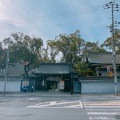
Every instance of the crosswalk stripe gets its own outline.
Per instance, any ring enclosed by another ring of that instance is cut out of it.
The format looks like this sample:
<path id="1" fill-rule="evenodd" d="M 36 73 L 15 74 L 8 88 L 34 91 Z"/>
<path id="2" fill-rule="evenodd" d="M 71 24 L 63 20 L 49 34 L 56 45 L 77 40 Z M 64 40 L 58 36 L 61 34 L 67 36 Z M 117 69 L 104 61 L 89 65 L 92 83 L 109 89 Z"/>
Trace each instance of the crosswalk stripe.
<path id="1" fill-rule="evenodd" d="M 88 112 L 89 115 L 120 115 L 120 113 L 114 112 Z"/>
<path id="2" fill-rule="evenodd" d="M 109 101 L 111 102 L 107 101 L 109 102 L 83 102 L 84 108 L 85 108 L 90 120 L 116 120 L 116 118 L 120 116 L 120 104 L 118 104 L 119 102 L 114 103 L 116 102 L 112 101 L 114 102 Z"/>
<path id="3" fill-rule="evenodd" d="M 115 118 L 105 117 L 89 117 L 90 120 L 117 120 Z"/>
<path id="4" fill-rule="evenodd" d="M 83 106 L 86 108 L 120 108 L 120 106 Z"/>
<path id="5" fill-rule="evenodd" d="M 100 108 L 87 108 L 86 111 L 100 111 Z M 109 113 L 111 111 L 117 111 L 118 112 L 119 111 L 120 113 L 120 109 L 114 108 L 109 108 Z M 102 109 L 102 111 L 106 112 L 107 110 L 108 112 L 108 109 Z"/>

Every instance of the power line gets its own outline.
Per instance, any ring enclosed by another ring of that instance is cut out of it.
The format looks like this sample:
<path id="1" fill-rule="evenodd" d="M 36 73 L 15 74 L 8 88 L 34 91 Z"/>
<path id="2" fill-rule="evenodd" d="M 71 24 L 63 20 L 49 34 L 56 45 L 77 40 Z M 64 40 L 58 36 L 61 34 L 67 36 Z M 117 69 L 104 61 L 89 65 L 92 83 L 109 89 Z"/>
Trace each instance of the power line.
<path id="1" fill-rule="evenodd" d="M 99 6 L 96 6 L 82 9 L 73 10 L 66 12 L 60 12 L 55 14 L 51 14 L 42 16 L 30 17 L 26 18 L 20 18 L 22 19 L 19 18 L 11 20 L 9 21 L 17 20 L 23 20 L 24 19 L 24 20 L 36 18 L 48 17 L 53 16 L 65 14 L 73 13 L 80 12 L 88 10 L 91 10 L 95 8 L 99 8 L 97 7 L 100 6 L 101 8 L 101 5 L 97 5 Z M 10 20 L 6 20 L 8 21 Z M 4 22 L 4 21 L 3 20 L 3 22 Z"/>
<path id="2" fill-rule="evenodd" d="M 73 17 L 74 16 L 81 15 L 89 13 L 98 11 L 103 10 L 102 7 L 94 6 L 96 7 L 91 7 L 91 9 L 87 8 L 89 9 L 83 9 L 79 10 L 81 9 L 72 11 L 62 13 L 62 12 L 57 14 L 53 14 L 44 16 L 32 17 L 34 18 L 30 17 L 32 18 L 18 19 L 10 20 L 2 21 L 0 22 L 0 26 L 4 25 L 15 24 L 23 24 L 27 22 L 27 23 L 30 22 L 34 22 L 45 21 L 57 19 L 62 18 Z"/>

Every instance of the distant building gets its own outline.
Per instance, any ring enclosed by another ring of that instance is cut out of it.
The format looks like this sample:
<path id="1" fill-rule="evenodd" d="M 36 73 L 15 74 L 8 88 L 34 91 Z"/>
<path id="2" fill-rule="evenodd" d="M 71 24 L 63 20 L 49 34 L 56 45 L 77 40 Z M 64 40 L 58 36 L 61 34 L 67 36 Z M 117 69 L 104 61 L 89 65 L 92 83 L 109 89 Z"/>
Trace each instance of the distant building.
<path id="1" fill-rule="evenodd" d="M 20 77 L 25 76 L 24 65 L 20 63 L 9 63 L 8 70 L 8 71 L 7 75 L 10 76 L 22 76 Z"/>
<path id="2" fill-rule="evenodd" d="M 71 68 L 70 64 L 64 63 L 42 63 L 38 68 L 33 70 L 29 71 L 29 75 L 31 76 L 31 79 L 35 79 L 35 84 L 36 82 L 35 86 L 36 90 L 43 90 L 50 91 L 48 90 L 59 91 L 57 90 L 66 91 L 71 91 Z M 80 76 L 75 76 L 75 74 L 72 74 L 72 79 L 77 79 L 78 81 L 79 77 Z"/>
<path id="3" fill-rule="evenodd" d="M 1 70 L 0 73 L 0 92 L 3 92 L 4 91 L 4 86 L 6 89 L 5 90 L 7 92 L 20 92 L 21 90 L 21 82 L 23 78 L 24 74 L 24 66 L 22 64 L 18 63 L 9 63 L 8 68 L 7 75 L 6 84 L 6 88 L 5 86 L 5 69 Z"/>
<path id="4" fill-rule="evenodd" d="M 25 77 L 24 65 L 19 63 L 15 63 L 9 64 L 7 76 L 6 87 L 6 91 L 8 92 L 12 92 L 31 91 L 60 91 L 71 92 L 71 91 L 84 94 L 85 93 L 114 93 L 115 86 L 114 83 L 114 74 L 112 66 L 112 53 L 108 52 L 90 52 L 86 57 L 86 62 L 88 62 L 92 67 L 95 72 L 96 70 L 96 74 L 95 76 L 91 76 L 81 77 L 77 74 L 73 72 L 73 70 L 70 64 L 64 63 L 41 63 L 38 68 L 29 71 L 29 77 Z M 118 84 L 117 82 L 118 88 L 118 92 L 120 92 L 120 55 L 116 53 L 116 60 L 117 72 Z M 0 79 L 0 92 L 3 92 L 4 90 L 5 81 L 4 70 L 1 70 Z"/>
<path id="5" fill-rule="evenodd" d="M 90 52 L 86 57 L 87 60 L 86 61 L 91 64 L 96 72 L 96 76 L 109 76 L 110 74 L 108 73 L 112 71 L 113 72 L 112 56 L 112 53 L 110 52 Z M 117 76 L 120 76 L 120 54 L 116 54 L 116 62 L 117 72 Z"/>
<path id="6" fill-rule="evenodd" d="M 83 77 L 79 78 L 79 80 L 81 83 L 81 93 L 114 93 L 115 89 L 114 80 L 114 75 L 112 61 L 112 53 L 110 52 L 93 52 L 89 53 L 86 57 L 86 62 L 90 64 L 91 64 L 91 65 L 95 72 L 96 70 L 96 75 L 92 77 Z M 116 54 L 116 60 L 117 74 L 118 84 L 117 82 L 118 88 L 118 92 L 120 92 L 120 54 Z"/>

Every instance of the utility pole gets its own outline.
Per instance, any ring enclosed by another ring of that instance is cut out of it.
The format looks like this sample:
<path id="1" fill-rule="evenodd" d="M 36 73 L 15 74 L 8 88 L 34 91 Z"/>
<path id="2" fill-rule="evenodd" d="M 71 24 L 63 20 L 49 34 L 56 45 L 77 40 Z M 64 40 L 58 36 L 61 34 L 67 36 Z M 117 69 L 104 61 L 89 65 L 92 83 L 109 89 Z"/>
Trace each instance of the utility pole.
<path id="1" fill-rule="evenodd" d="M 111 8 L 112 12 L 111 10 L 112 14 L 112 23 L 110 27 L 111 27 L 112 39 L 112 61 L 114 73 L 114 77 L 115 91 L 116 96 L 118 93 L 118 87 L 117 76 L 116 63 L 116 58 L 115 45 L 114 32 L 115 31 L 114 28 L 114 11 L 119 11 L 115 9 L 118 8 L 118 4 L 115 4 L 115 2 L 111 2 L 107 4 L 104 5 L 106 6 L 102 6 L 106 9 L 107 9 Z"/>
<path id="2" fill-rule="evenodd" d="M 6 86 L 7 76 L 8 68 L 9 56 L 9 49 L 8 47 L 7 51 L 6 64 L 5 73 L 5 77 L 4 90 L 4 96 L 6 92 Z"/>
<path id="3" fill-rule="evenodd" d="M 71 50 L 70 49 L 71 61 L 70 72 L 71 84 L 71 95 L 73 95 L 73 54 Z"/>
<path id="4" fill-rule="evenodd" d="M 73 95 L 73 72 L 72 74 L 73 70 L 73 62 L 71 60 L 71 95 Z"/>
<path id="5" fill-rule="evenodd" d="M 73 95 L 73 51 L 71 46 L 72 46 L 71 40 L 70 42 L 69 50 L 70 56 L 70 76 L 71 88 L 71 95 Z"/>

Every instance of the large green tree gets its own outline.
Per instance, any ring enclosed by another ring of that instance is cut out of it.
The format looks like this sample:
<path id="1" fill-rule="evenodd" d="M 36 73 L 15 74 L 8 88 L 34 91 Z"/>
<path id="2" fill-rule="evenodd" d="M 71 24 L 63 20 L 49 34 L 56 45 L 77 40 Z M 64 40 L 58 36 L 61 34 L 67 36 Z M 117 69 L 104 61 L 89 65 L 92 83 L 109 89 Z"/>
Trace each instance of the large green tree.
<path id="1" fill-rule="evenodd" d="M 48 45 L 47 47 L 42 49 L 41 54 L 41 58 L 40 62 L 45 63 L 50 62 L 51 61 L 49 55 L 49 50 Z"/>
<path id="2" fill-rule="evenodd" d="M 28 75 L 28 71 L 32 68 L 38 67 L 38 65 L 42 62 L 49 62 L 53 63 L 58 62 L 65 62 L 70 64 L 72 63 L 77 72 L 81 74 L 81 70 L 84 75 L 85 72 L 89 72 L 91 71 L 90 69 L 86 69 L 86 66 L 89 68 L 87 64 L 84 62 L 86 55 L 90 52 L 103 52 L 107 50 L 103 48 L 109 47 L 110 49 L 111 43 L 111 37 L 109 38 L 101 45 L 100 46 L 98 42 L 87 42 L 81 38 L 81 35 L 79 30 L 78 30 L 71 34 L 61 34 L 58 36 L 53 40 L 48 40 L 47 43 L 46 48 L 43 47 L 43 40 L 40 38 L 35 37 L 31 37 L 22 33 L 13 33 L 9 38 L 5 38 L 3 41 L 3 44 L 7 46 L 10 52 L 10 62 L 21 62 L 25 63 L 24 66 L 25 71 L 26 75 Z M 117 51 L 120 51 L 120 45 L 119 41 L 120 37 L 120 30 L 116 30 L 115 35 L 115 40 L 117 40 L 116 44 L 117 46 Z M 5 55 L 3 54 L 5 50 L 5 49 L 2 48 L 2 44 L 0 44 L 0 53 L 1 51 L 0 59 L 1 61 L 5 61 L 4 58 Z M 0 62 L 1 66 L 2 65 L 1 63 L 3 62 Z M 58 61 L 56 60 L 59 59 Z M 82 69 L 85 68 L 84 70 Z"/>
<path id="3" fill-rule="evenodd" d="M 76 62 L 82 53 L 82 52 L 84 45 L 85 41 L 81 38 L 80 33 L 80 32 L 78 29 L 75 33 L 67 35 L 65 34 L 61 34 L 54 39 L 56 40 L 49 41 L 49 43 L 50 47 L 54 49 L 55 51 L 53 57 L 57 55 L 58 53 L 61 54 L 61 60 L 60 60 L 61 62 L 74 63 Z"/>
<path id="4" fill-rule="evenodd" d="M 93 70 L 91 65 L 85 62 L 86 60 L 86 55 L 90 52 L 105 52 L 106 50 L 100 46 L 98 42 L 85 42 L 83 52 L 82 53 L 83 59 L 79 61 L 75 64 L 75 69 L 80 75 L 84 76 L 88 74 L 92 76 L 94 75 L 94 70 Z"/>
<path id="5" fill-rule="evenodd" d="M 120 29 L 115 29 L 114 36 L 114 42 L 116 50 L 116 52 L 120 52 Z M 101 47 L 105 47 L 103 48 L 107 49 L 111 50 L 112 48 L 113 36 L 109 37 L 101 44 Z"/>
<path id="6" fill-rule="evenodd" d="M 25 35 L 22 33 L 13 33 L 9 39 L 8 38 L 3 40 L 3 42 L 6 46 L 7 43 L 8 47 L 8 48 L 10 52 L 10 62 L 19 62 L 23 63 L 26 76 L 28 76 L 28 72 L 31 68 L 30 67 L 32 67 L 32 68 L 37 66 L 38 66 L 38 64 L 41 58 L 41 50 L 43 45 L 43 41 L 41 38 L 31 37 L 27 36 L 29 35 Z"/>
<path id="7" fill-rule="evenodd" d="M 54 41 L 48 40 L 47 43 L 47 47 L 49 51 L 49 55 L 50 61 L 51 63 L 55 63 L 56 61 L 56 56 L 57 56 L 59 52 L 57 48 L 56 50 L 56 45 Z"/>
<path id="8" fill-rule="evenodd" d="M 75 64 L 75 71 L 82 76 L 89 76 L 87 75 L 91 76 L 94 76 L 95 72 L 94 71 L 90 65 L 91 64 L 89 64 L 84 61 L 81 61 Z"/>

